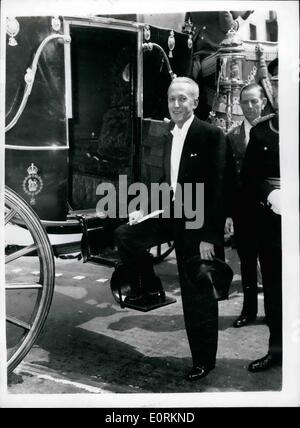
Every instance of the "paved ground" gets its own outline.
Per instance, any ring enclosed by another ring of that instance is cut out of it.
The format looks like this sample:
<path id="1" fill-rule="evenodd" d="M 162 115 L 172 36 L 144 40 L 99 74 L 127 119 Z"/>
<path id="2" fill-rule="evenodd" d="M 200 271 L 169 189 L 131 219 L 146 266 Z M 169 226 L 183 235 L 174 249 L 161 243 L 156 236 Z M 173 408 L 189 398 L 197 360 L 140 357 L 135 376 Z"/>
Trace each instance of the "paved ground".
<path id="1" fill-rule="evenodd" d="M 8 379 L 8 394 L 118 393 L 228 392 L 245 391 L 277 391 L 281 389 L 281 369 L 275 367 L 266 373 L 252 374 L 246 370 L 249 361 L 264 355 L 267 351 L 268 329 L 264 323 L 263 294 L 259 293 L 259 316 L 255 323 L 241 329 L 232 329 L 232 323 L 241 310 L 242 298 L 239 271 L 235 251 L 227 250 L 227 257 L 235 272 L 229 300 L 219 303 L 219 343 L 216 369 L 207 377 L 200 382 L 190 383 L 184 380 L 184 374 L 192 365 L 183 321 L 180 292 L 175 258 L 173 253 L 156 268 L 162 279 L 167 293 L 177 299 L 176 303 L 145 313 L 118 307 L 110 292 L 109 281 L 112 272 L 110 268 L 102 267 L 71 260 L 56 260 L 56 284 L 52 305 L 42 334 L 25 359 Z M 18 267 L 32 275 L 31 258 L 26 257 Z"/>

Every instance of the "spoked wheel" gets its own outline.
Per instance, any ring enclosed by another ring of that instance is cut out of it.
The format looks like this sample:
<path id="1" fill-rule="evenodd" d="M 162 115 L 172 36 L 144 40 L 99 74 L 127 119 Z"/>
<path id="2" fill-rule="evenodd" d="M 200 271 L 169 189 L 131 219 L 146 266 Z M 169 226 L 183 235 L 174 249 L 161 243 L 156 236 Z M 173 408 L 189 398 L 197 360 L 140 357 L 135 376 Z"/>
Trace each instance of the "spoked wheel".
<path id="1" fill-rule="evenodd" d="M 55 268 L 52 248 L 47 235 L 38 217 L 28 204 L 13 191 L 5 187 L 5 240 L 6 316 L 7 358 L 9 374 L 18 365 L 29 351 L 40 333 L 49 311 L 53 293 L 55 276 Z"/>
<path id="2" fill-rule="evenodd" d="M 170 241 L 152 248 L 151 250 L 151 254 L 152 254 L 154 258 L 153 260 L 154 264 L 157 264 L 161 262 L 167 257 L 171 254 L 174 249 L 174 243 L 171 241 Z"/>

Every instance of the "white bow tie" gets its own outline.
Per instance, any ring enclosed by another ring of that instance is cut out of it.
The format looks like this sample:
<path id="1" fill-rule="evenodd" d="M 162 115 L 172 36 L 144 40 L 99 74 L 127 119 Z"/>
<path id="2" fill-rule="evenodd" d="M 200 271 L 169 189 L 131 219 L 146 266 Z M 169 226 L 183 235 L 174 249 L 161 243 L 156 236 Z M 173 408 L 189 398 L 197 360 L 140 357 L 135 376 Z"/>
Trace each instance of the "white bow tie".
<path id="1" fill-rule="evenodd" d="M 182 129 L 181 129 L 176 126 L 173 128 L 174 129 L 170 131 L 174 137 L 175 136 L 181 135 L 182 131 Z"/>

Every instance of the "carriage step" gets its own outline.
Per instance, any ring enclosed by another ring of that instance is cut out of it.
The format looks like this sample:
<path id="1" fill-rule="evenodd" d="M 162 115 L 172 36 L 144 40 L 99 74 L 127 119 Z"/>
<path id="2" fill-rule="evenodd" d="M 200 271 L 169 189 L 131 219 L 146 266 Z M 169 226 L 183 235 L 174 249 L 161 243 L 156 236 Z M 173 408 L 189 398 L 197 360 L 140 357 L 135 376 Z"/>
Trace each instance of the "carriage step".
<path id="1" fill-rule="evenodd" d="M 100 255 L 91 255 L 84 260 L 84 262 L 93 263 L 93 264 L 102 265 L 110 267 L 116 267 L 120 264 L 120 260 L 116 254 L 115 258 L 113 255 L 108 255 L 102 254 Z"/>
<path id="2" fill-rule="evenodd" d="M 164 306 L 174 303 L 176 303 L 176 299 L 166 296 L 163 298 L 158 298 L 157 300 L 149 301 L 148 299 L 144 298 L 140 300 L 133 302 L 127 302 L 126 299 L 122 302 L 122 308 L 128 308 L 144 312 L 147 312 L 158 308 Z"/>
<path id="3" fill-rule="evenodd" d="M 99 227 L 103 229 L 104 225 L 108 225 L 112 223 L 112 219 L 108 218 L 105 214 L 99 213 L 94 209 L 87 209 L 85 210 L 80 210 L 72 211 L 68 213 L 67 218 L 70 221 L 74 220 L 79 221 L 79 222 L 83 228 L 84 229 L 88 230 L 97 228 Z"/>
<path id="4" fill-rule="evenodd" d="M 87 219 L 100 218 L 105 218 L 106 216 L 104 213 L 98 212 L 93 208 L 90 209 L 74 210 L 69 211 L 68 215 L 67 216 L 68 219 L 74 219 L 78 217 L 76 216 L 81 216 Z"/>

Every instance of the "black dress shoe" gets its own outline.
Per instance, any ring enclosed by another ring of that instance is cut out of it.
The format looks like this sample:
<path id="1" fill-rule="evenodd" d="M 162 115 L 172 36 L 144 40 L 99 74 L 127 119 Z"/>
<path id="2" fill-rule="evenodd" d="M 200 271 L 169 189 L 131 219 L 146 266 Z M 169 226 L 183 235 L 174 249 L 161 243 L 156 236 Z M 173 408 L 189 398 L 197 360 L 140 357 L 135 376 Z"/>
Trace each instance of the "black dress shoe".
<path id="1" fill-rule="evenodd" d="M 165 293 L 162 289 L 158 291 L 148 292 L 144 294 L 129 294 L 126 296 L 125 301 L 129 303 L 139 302 L 143 300 L 149 302 L 154 302 L 161 301 L 165 299 Z"/>
<path id="2" fill-rule="evenodd" d="M 154 300 L 164 300 L 165 298 L 165 294 L 164 290 L 159 290 L 157 291 L 151 292 L 147 292 L 147 299 Z"/>
<path id="3" fill-rule="evenodd" d="M 254 321 L 255 321 L 256 317 L 257 316 L 253 316 L 241 315 L 234 321 L 233 326 L 233 327 L 238 328 L 245 326 Z"/>
<path id="4" fill-rule="evenodd" d="M 251 372 L 257 372 L 267 370 L 272 367 L 276 366 L 281 365 L 281 359 L 280 357 L 276 357 L 269 353 L 262 358 L 254 361 L 248 366 L 248 370 Z"/>
<path id="5" fill-rule="evenodd" d="M 200 366 L 193 366 L 193 367 L 187 375 L 186 378 L 189 381 L 193 381 L 198 380 L 207 376 L 212 369 L 216 366 L 212 365 L 208 366 L 202 365 L 198 365 Z"/>
<path id="6" fill-rule="evenodd" d="M 132 302 L 136 302 L 142 300 L 143 298 L 142 294 L 135 293 L 132 293 L 128 294 L 125 298 L 125 302 L 129 302 L 128 303 Z"/>

